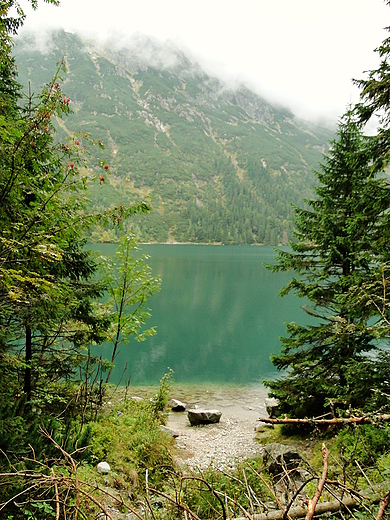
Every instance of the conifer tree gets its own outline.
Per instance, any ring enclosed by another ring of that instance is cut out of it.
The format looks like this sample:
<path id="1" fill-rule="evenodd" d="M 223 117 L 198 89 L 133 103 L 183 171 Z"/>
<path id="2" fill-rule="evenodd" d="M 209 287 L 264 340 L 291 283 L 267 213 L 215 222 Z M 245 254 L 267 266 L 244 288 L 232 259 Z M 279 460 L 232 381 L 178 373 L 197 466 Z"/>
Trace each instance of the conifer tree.
<path id="1" fill-rule="evenodd" d="M 23 98 L 18 84 L 12 55 L 12 36 L 22 23 L 25 16 L 15 1 L 3 3 L 0 8 L 0 290 L 0 385 L 4 391 L 0 398 L 0 410 L 7 407 L 9 402 L 26 401 L 48 397 L 48 384 L 71 377 L 79 363 L 83 347 L 93 341 L 101 342 L 103 329 L 108 325 L 109 320 L 94 313 L 93 302 L 102 294 L 104 286 L 96 280 L 97 263 L 85 248 L 84 233 L 97 222 L 119 224 L 125 218 L 137 212 L 147 211 L 150 207 L 144 202 L 130 206 L 118 205 L 101 214 L 87 211 L 87 190 L 89 182 L 99 182 L 100 173 L 91 174 L 85 167 L 85 146 L 92 145 L 102 147 L 100 143 L 91 143 L 87 134 L 72 135 L 66 143 L 54 139 L 55 119 L 70 114 L 69 100 L 61 89 L 61 66 L 49 84 L 44 87 L 38 96 Z M 15 6 L 19 17 L 14 19 L 9 14 Z M 99 167 L 104 168 L 105 163 L 100 161 Z"/>
<path id="2" fill-rule="evenodd" d="M 364 406 L 367 395 L 363 395 L 359 378 L 347 377 L 348 367 L 355 363 L 363 365 L 378 347 L 372 328 L 367 328 L 367 321 L 376 314 L 375 308 L 351 301 L 353 289 L 365 283 L 376 269 L 390 255 L 388 211 L 390 207 L 390 189 L 385 179 L 375 175 L 371 166 L 370 146 L 350 112 L 340 122 L 336 138 L 317 175 L 320 184 L 315 188 L 316 199 L 307 201 L 308 208 L 295 208 L 295 241 L 290 243 L 292 251 L 278 251 L 278 265 L 269 267 L 275 271 L 294 271 L 294 276 L 280 294 L 285 295 L 292 291 L 307 302 L 304 306 L 306 313 L 316 319 L 302 326 L 292 322 L 287 325 L 288 337 L 282 338 L 282 352 L 272 358 L 273 364 L 280 370 L 286 370 L 285 374 L 276 380 L 264 382 L 270 390 L 270 395 L 279 399 L 282 411 L 297 417 L 321 415 L 330 406 Z"/>
<path id="3" fill-rule="evenodd" d="M 375 122 L 379 125 L 375 137 L 372 142 L 374 166 L 378 169 L 386 167 L 390 160 L 390 67 L 389 63 L 390 51 L 390 37 L 387 37 L 377 49 L 375 49 L 381 61 L 377 69 L 372 70 L 368 72 L 368 78 L 353 81 L 361 90 L 360 96 L 361 100 L 354 108 L 360 122 L 364 124 L 375 118 Z M 385 0 L 385 3 L 390 6 L 390 0 Z M 386 27 L 387 32 L 390 32 L 390 27 Z"/>

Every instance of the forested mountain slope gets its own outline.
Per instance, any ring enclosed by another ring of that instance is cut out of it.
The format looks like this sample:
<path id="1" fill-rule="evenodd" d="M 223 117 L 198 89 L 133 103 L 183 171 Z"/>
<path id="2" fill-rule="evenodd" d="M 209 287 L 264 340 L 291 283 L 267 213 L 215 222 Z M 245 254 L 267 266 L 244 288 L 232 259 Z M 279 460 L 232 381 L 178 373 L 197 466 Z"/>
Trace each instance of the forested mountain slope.
<path id="1" fill-rule="evenodd" d="M 96 183 L 91 189 L 91 203 L 100 207 L 108 206 L 115 201 L 133 201 L 150 195 L 154 209 L 150 214 L 133 218 L 132 225 L 143 241 L 209 242 L 243 244 L 285 244 L 290 236 L 293 219 L 291 203 L 302 205 L 302 198 L 312 196 L 313 169 L 317 168 L 332 136 L 329 130 L 297 120 L 289 110 L 273 106 L 244 86 L 232 89 L 209 75 L 171 43 L 161 44 L 139 34 L 125 47 L 100 49 L 76 35 L 61 31 L 52 34 L 49 40 L 39 46 L 33 35 L 20 37 L 14 51 L 18 65 L 19 81 L 26 87 L 30 83 L 32 92 L 37 92 L 42 83 L 50 81 L 60 60 L 64 58 L 67 72 L 64 76 L 65 88 L 74 114 L 67 122 L 59 121 L 59 132 L 84 131 L 103 141 L 112 174 L 103 185 Z M 98 229 L 94 238 L 103 238 Z"/>

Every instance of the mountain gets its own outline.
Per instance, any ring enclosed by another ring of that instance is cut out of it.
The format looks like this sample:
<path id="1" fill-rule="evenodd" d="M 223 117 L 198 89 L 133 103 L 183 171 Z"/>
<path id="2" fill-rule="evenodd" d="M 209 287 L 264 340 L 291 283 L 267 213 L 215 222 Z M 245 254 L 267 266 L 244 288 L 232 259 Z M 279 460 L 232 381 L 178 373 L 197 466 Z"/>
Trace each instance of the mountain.
<path id="1" fill-rule="evenodd" d="M 136 35 L 124 45 L 115 44 L 101 48 L 72 33 L 59 31 L 44 40 L 32 35 L 19 36 L 14 51 L 21 83 L 37 93 L 42 84 L 51 80 L 61 59 L 65 61 L 64 90 L 71 99 L 70 105 L 75 113 L 66 120 L 61 120 L 59 130 L 69 135 L 77 131 L 86 132 L 105 143 L 112 175 L 104 186 L 95 185 L 90 189 L 91 205 L 107 206 L 116 201 L 133 201 L 150 195 L 154 209 L 150 214 L 133 218 L 132 225 L 143 241 L 211 242 L 230 244 L 285 244 L 290 237 L 293 224 L 293 210 L 290 204 L 303 205 L 302 198 L 312 196 L 313 169 L 317 168 L 332 136 L 331 131 L 297 119 L 288 109 L 274 106 L 243 85 L 231 88 L 218 79 L 205 73 L 199 65 L 169 41 L 163 44 L 142 35 Z M 94 238 L 103 240 L 102 232 L 97 228 Z"/>

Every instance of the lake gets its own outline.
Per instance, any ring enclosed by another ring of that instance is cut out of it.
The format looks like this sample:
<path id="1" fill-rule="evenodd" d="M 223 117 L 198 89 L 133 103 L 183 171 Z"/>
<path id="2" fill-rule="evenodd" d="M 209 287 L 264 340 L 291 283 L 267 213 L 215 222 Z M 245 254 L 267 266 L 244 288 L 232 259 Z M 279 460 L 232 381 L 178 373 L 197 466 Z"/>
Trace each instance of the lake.
<path id="1" fill-rule="evenodd" d="M 157 335 L 140 343 L 133 341 L 121 346 L 111 381 L 117 383 L 127 362 L 128 368 L 124 381 L 130 377 L 133 385 L 155 385 L 169 368 L 173 369 L 175 382 L 190 384 L 215 384 L 246 385 L 259 383 L 262 379 L 275 377 L 277 373 L 270 360 L 270 355 L 280 351 L 279 337 L 285 334 L 285 323 L 290 321 L 307 322 L 308 318 L 301 309 L 302 301 L 292 295 L 283 298 L 277 297 L 278 293 L 291 277 L 291 273 L 272 273 L 265 268 L 263 263 L 273 263 L 275 254 L 273 247 L 192 245 L 168 245 L 144 244 L 141 251 L 151 256 L 148 262 L 155 275 L 160 275 L 162 279 L 161 291 L 148 301 L 152 314 L 147 326 L 157 326 Z M 104 254 L 114 255 L 115 244 L 102 244 L 93 246 Z M 110 357 L 108 348 L 104 346 L 104 356 Z"/>

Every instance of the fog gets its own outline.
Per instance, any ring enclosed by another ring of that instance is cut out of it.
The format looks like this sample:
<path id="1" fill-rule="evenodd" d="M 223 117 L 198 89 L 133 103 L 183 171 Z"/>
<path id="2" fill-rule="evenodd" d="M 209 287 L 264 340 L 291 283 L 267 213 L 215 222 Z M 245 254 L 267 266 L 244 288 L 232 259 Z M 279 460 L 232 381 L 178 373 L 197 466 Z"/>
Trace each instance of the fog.
<path id="1" fill-rule="evenodd" d="M 48 48 L 49 42 L 43 34 L 51 29 L 63 28 L 96 40 L 100 45 L 123 46 L 145 34 L 150 36 L 157 42 L 166 44 L 166 49 L 173 44 L 197 61 L 208 74 L 217 76 L 231 86 L 243 83 L 270 101 L 289 108 L 299 117 L 334 125 L 349 104 L 358 101 L 359 93 L 351 79 L 365 77 L 364 72 L 378 66 L 379 60 L 374 50 L 383 41 L 387 34 L 383 27 L 390 25 L 390 8 L 381 0 L 330 0 L 326 2 L 315 0 L 148 0 L 142 2 L 131 0 L 113 0 L 106 2 L 99 0 L 62 0 L 60 8 L 42 3 L 34 13 L 26 0 L 22 0 L 27 16 L 24 31 L 39 31 L 41 49 Z M 153 57 L 153 49 L 145 45 L 144 54 Z M 165 58 L 168 64 L 173 54 L 167 51 Z"/>

